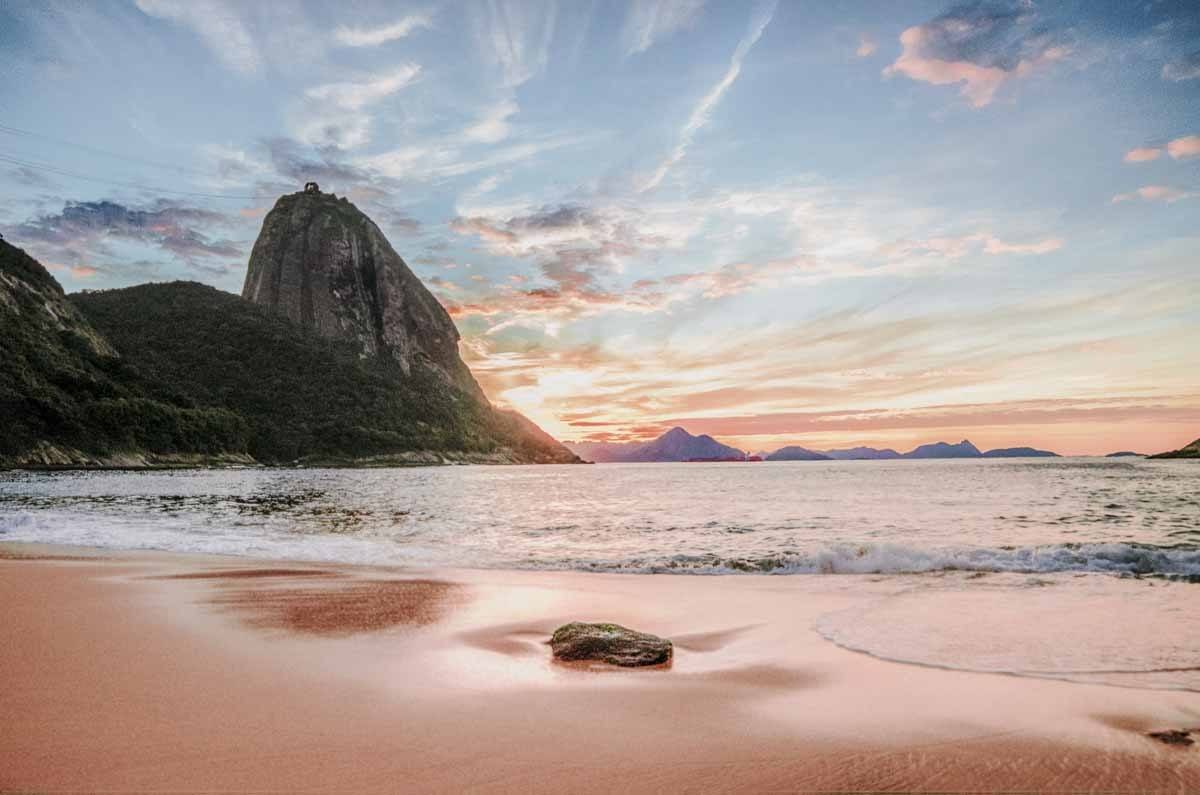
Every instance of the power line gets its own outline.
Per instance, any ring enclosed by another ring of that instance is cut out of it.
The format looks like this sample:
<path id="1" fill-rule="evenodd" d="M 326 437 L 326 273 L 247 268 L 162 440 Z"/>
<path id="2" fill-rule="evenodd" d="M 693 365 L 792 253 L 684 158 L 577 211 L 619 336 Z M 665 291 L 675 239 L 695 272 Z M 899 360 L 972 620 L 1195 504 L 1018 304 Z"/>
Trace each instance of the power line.
<path id="1" fill-rule="evenodd" d="M 141 190 L 156 193 L 202 198 L 245 200 L 272 199 L 276 197 L 272 194 L 248 195 L 222 194 L 175 190 L 131 182 L 107 179 L 83 174 L 48 164 L 30 161 L 0 152 L 0 162 L 81 180 Z"/>
<path id="2" fill-rule="evenodd" d="M 64 139 L 14 127 L 0 123 L 0 133 L 17 137 L 43 141 L 74 148 L 94 154 L 143 165 L 170 170 L 181 173 L 188 173 L 200 176 L 209 176 L 208 173 L 176 164 L 165 163 L 132 156 Z"/>

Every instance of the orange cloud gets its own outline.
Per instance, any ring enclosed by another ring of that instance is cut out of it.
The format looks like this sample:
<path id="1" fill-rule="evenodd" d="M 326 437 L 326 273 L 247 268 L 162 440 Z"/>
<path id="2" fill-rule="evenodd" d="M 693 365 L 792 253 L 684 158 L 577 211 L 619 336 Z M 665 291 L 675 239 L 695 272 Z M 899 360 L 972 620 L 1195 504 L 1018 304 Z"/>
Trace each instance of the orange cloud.
<path id="1" fill-rule="evenodd" d="M 1123 158 L 1126 163 L 1136 163 L 1157 160 L 1161 155 L 1163 151 L 1159 148 L 1150 148 L 1143 147 L 1131 149 L 1127 152 Z"/>
<path id="2" fill-rule="evenodd" d="M 1191 135 L 1172 140 L 1168 143 L 1166 148 L 1169 155 L 1174 159 L 1179 159 L 1188 158 L 1200 155 L 1200 135 Z"/>

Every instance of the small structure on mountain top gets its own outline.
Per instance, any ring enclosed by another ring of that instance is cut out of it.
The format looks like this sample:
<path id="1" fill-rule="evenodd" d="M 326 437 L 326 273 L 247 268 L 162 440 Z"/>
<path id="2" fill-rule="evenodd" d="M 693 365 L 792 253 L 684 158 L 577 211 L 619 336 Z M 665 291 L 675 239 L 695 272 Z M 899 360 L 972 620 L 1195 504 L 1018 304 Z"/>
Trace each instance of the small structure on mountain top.
<path id="1" fill-rule="evenodd" d="M 308 194 L 320 194 L 318 183 L 314 182 L 306 182 L 304 188 L 304 192 Z"/>

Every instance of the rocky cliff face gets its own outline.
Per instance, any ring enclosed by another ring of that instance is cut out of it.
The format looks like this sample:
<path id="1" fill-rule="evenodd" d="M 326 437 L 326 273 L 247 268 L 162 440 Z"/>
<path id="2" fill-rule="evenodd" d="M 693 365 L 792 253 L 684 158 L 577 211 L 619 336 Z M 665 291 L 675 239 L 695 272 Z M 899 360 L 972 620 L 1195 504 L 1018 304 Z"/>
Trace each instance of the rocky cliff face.
<path id="1" fill-rule="evenodd" d="M 386 356 L 396 361 L 407 375 L 415 367 L 424 367 L 467 392 L 482 397 L 482 392 L 458 353 L 458 332 L 447 312 L 399 256 L 373 221 L 346 199 L 309 190 L 281 197 L 267 216 L 252 251 L 242 297 L 327 336 L 355 343 L 364 356 Z"/>

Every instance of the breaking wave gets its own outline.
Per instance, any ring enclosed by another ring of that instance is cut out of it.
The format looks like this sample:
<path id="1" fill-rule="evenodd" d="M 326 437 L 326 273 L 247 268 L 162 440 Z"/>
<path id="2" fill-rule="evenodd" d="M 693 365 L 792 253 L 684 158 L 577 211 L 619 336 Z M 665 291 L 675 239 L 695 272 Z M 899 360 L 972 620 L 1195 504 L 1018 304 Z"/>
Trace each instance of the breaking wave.
<path id="1" fill-rule="evenodd" d="M 584 558 L 547 554 L 517 558 L 452 544 L 397 543 L 388 537 L 356 537 L 265 532 L 263 528 L 229 527 L 220 529 L 167 520 L 117 521 L 112 517 L 89 517 L 51 512 L 19 511 L 0 515 L 0 540 L 50 543 L 116 549 L 140 549 L 338 562 L 455 567 L 693 575 L 768 574 L 772 575 L 911 574 L 954 571 L 1008 573 L 1048 573 L 1085 572 L 1161 577 L 1200 582 L 1200 547 L 1190 544 L 1167 546 L 1122 542 L 1053 544 L 1023 547 L 924 547 L 899 543 L 841 543 L 753 556 L 706 554 L 650 554 L 625 557 Z"/>
<path id="2" fill-rule="evenodd" d="M 899 544 L 839 544 L 808 552 L 788 552 L 757 557 L 724 558 L 716 555 L 676 555 L 660 560 L 645 559 L 590 561 L 568 561 L 531 567 L 627 572 L 696 574 L 909 574 L 950 571 L 1032 573 L 1084 572 L 1200 578 L 1200 548 L 1190 545 L 1166 547 L 1131 543 L 1090 543 L 1049 545 L 1019 548 L 974 548 L 968 547 L 929 549 Z"/>

